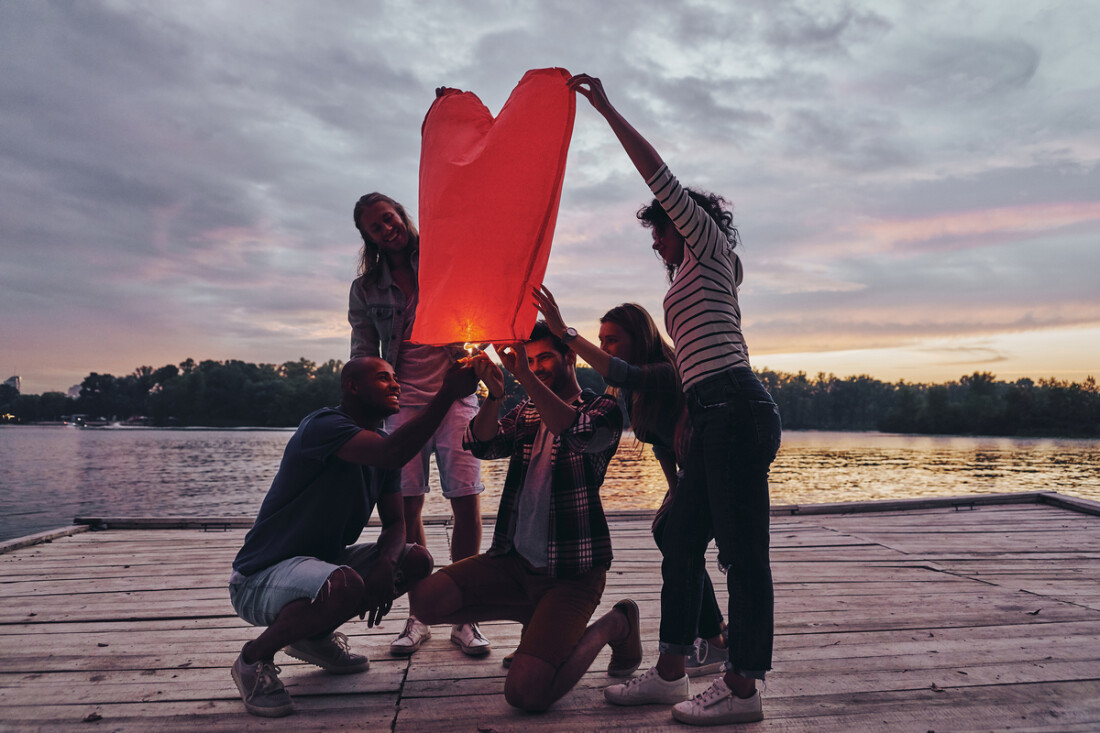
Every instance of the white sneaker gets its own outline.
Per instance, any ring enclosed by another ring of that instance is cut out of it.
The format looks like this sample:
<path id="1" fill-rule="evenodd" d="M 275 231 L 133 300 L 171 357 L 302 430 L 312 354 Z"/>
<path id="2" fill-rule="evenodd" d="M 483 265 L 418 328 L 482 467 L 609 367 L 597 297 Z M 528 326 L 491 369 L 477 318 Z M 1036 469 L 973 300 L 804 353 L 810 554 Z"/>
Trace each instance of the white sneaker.
<path id="1" fill-rule="evenodd" d="M 669 704 L 687 700 L 690 695 L 689 681 L 686 674 L 676 681 L 666 681 L 659 676 L 656 667 L 652 667 L 641 676 L 635 677 L 622 684 L 617 684 L 605 688 L 604 692 L 606 700 L 617 705 L 640 705 L 660 703 Z"/>
<path id="2" fill-rule="evenodd" d="M 672 710 L 673 719 L 681 722 L 696 725 L 715 725 L 729 723 L 742 723 L 759 721 L 763 719 L 761 696 L 758 689 L 750 698 L 739 698 L 732 693 L 725 683 L 722 677 L 718 677 L 708 689 L 690 700 L 675 705 Z"/>
<path id="3" fill-rule="evenodd" d="M 429 627 L 422 623 L 414 616 L 410 615 L 402 632 L 390 645 L 390 653 L 394 656 L 410 656 L 418 650 L 423 642 L 431 638 L 431 631 Z"/>
<path id="4" fill-rule="evenodd" d="M 463 624 L 457 624 L 452 627 L 450 639 L 453 643 L 457 644 L 466 655 L 473 657 L 480 657 L 489 654 L 491 647 L 487 639 L 483 636 L 476 623 L 467 623 Z"/>

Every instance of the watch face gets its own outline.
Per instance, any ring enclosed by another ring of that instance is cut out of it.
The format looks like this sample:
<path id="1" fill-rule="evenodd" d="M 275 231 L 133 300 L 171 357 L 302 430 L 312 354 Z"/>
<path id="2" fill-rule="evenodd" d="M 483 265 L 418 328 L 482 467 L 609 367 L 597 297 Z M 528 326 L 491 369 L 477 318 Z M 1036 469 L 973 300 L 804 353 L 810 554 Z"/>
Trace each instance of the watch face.
<path id="1" fill-rule="evenodd" d="M 568 341 L 573 339 L 573 338 L 577 337 L 578 333 L 575 328 L 570 327 L 566 329 L 563 335 L 563 340 Z"/>

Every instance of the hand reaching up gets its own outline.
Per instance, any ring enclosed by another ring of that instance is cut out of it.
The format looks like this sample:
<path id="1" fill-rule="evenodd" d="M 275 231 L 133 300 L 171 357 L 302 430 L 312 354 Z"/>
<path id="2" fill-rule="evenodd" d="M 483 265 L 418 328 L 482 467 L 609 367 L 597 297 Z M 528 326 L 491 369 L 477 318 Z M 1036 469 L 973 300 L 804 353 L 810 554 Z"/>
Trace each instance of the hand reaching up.
<path id="1" fill-rule="evenodd" d="M 471 394 L 477 389 L 478 377 L 473 368 L 460 362 L 454 362 L 445 375 L 440 391 L 455 401 Z"/>
<path id="2" fill-rule="evenodd" d="M 515 342 L 506 344 L 494 344 L 494 348 L 501 360 L 502 365 L 518 380 L 523 373 L 530 372 L 525 346 L 523 342 Z"/>
<path id="3" fill-rule="evenodd" d="M 501 398 L 504 394 L 504 385 L 503 374 L 500 368 L 489 359 L 488 355 L 483 352 L 479 352 L 472 357 L 472 366 L 479 380 L 485 384 L 489 394 L 496 398 Z"/>
<path id="4" fill-rule="evenodd" d="M 566 326 L 552 293 L 544 285 L 540 288 L 532 288 L 532 294 L 537 308 L 542 313 L 551 332 L 560 339 L 565 332 Z"/>

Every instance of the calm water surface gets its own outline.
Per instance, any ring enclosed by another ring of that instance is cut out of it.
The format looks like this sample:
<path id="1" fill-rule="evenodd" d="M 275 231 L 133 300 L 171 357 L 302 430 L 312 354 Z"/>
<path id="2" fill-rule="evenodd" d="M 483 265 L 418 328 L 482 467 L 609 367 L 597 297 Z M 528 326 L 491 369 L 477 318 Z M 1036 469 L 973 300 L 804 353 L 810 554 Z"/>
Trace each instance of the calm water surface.
<path id="1" fill-rule="evenodd" d="M 67 525 L 77 516 L 254 515 L 276 471 L 291 430 L 228 430 L 80 429 L 64 427 L 0 426 L 0 540 Z M 1011 492 L 1054 491 L 1100 501 L 1100 441 L 892 435 L 888 433 L 785 432 L 781 451 L 772 469 L 771 491 L 773 504 L 815 503 Z M 627 435 L 610 467 L 602 494 L 607 509 L 656 508 L 665 492 L 664 478 L 650 451 Z M 482 511 L 493 512 L 498 504 L 507 461 L 484 462 Z M 425 514 L 450 514 L 433 478 Z"/>

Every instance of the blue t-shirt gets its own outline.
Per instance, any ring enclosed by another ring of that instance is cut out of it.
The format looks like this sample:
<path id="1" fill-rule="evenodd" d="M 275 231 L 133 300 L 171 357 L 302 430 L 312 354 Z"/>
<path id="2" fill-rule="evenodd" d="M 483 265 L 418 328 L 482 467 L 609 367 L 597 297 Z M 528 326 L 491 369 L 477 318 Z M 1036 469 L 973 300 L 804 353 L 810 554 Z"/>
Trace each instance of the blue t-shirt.
<path id="1" fill-rule="evenodd" d="M 233 564 L 233 569 L 244 575 L 250 575 L 292 557 L 309 556 L 334 563 L 346 547 L 357 541 L 381 494 L 400 492 L 400 471 L 381 469 L 340 460 L 335 454 L 349 440 L 362 430 L 348 415 L 338 408 L 322 408 L 304 418 L 286 446 L 279 470 L 260 508 L 258 516 Z"/>

